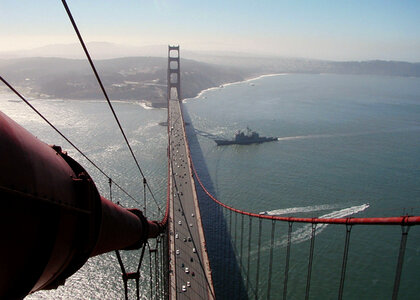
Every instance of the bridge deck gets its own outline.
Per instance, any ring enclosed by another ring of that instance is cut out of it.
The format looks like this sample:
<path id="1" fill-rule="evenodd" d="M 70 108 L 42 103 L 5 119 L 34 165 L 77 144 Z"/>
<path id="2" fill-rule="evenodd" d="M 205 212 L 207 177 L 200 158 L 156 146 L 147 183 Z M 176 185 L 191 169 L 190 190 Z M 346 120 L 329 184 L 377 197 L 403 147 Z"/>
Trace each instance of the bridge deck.
<path id="1" fill-rule="evenodd" d="M 169 150 L 170 172 L 170 184 L 171 212 L 169 221 L 170 239 L 170 291 L 171 299 L 214 299 L 214 294 L 209 263 L 206 248 L 200 213 L 189 157 L 189 151 L 187 146 L 187 142 L 181 108 L 181 103 L 177 100 L 169 100 L 168 107 Z"/>

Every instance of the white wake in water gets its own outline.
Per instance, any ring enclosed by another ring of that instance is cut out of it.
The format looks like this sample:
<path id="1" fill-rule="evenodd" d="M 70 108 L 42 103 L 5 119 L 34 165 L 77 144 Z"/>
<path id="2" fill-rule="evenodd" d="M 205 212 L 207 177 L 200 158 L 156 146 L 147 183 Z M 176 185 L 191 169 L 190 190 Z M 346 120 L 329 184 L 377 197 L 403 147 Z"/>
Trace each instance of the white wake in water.
<path id="1" fill-rule="evenodd" d="M 338 208 L 341 205 L 337 204 L 324 204 L 320 205 L 310 206 L 301 207 L 297 207 L 281 209 L 274 210 L 270 211 L 260 212 L 260 214 L 267 215 L 282 215 L 289 214 L 302 213 L 320 211 L 334 209 Z"/>
<path id="2" fill-rule="evenodd" d="M 293 212 L 295 213 L 300 212 L 309 212 L 318 211 L 337 208 L 340 205 L 325 204 L 323 205 L 319 205 L 303 207 L 298 207 L 282 209 L 265 212 L 265 214 L 270 215 L 276 215 L 287 214 Z M 363 205 L 354 206 L 334 211 L 330 213 L 319 216 L 318 218 L 343 218 L 363 211 L 369 207 L 369 204 L 361 204 Z M 296 230 L 292 231 L 291 239 L 291 243 L 298 244 L 310 239 L 312 231 L 312 224 L 306 224 Z M 274 242 L 274 247 L 287 247 L 287 235 L 278 240 Z M 323 231 L 329 224 L 317 224 L 315 232 L 315 235 L 317 235 Z M 270 247 L 268 243 L 261 247 L 261 251 L 269 251 Z M 256 249 L 250 252 L 251 255 L 255 255 L 257 251 Z M 296 222 L 294 225 L 295 226 L 299 225 Z"/>
<path id="3" fill-rule="evenodd" d="M 137 101 L 136 104 L 141 106 L 143 109 L 148 110 L 154 109 L 154 107 L 152 107 L 151 102 L 147 101 L 143 100 L 145 101 Z"/>
<path id="4" fill-rule="evenodd" d="M 418 126 L 408 126 L 406 127 L 405 127 L 390 129 L 372 131 L 358 132 L 348 133 L 326 134 L 306 135 L 300 136 L 278 137 L 277 140 L 280 141 L 296 140 L 309 139 L 327 138 L 344 137 L 349 137 L 362 136 L 375 134 L 388 133 L 406 132 L 409 131 L 419 131 L 420 127 Z"/>
<path id="5" fill-rule="evenodd" d="M 346 208 L 323 215 L 318 218 L 343 218 L 363 211 L 369 207 L 369 204 L 365 204 Z M 297 244 L 305 241 L 311 238 L 312 226 L 310 223 L 292 232 L 291 242 Z M 321 233 L 329 224 L 318 224 L 316 227 L 315 235 Z M 287 246 L 287 237 L 285 240 L 281 241 L 280 246 Z"/>
<path id="6" fill-rule="evenodd" d="M 280 141 L 293 140 L 307 139 L 324 138 L 334 137 L 338 136 L 342 136 L 344 135 L 336 134 L 337 135 L 329 134 L 320 134 L 318 135 L 313 135 L 299 136 L 281 137 L 277 138 L 279 142 Z"/>

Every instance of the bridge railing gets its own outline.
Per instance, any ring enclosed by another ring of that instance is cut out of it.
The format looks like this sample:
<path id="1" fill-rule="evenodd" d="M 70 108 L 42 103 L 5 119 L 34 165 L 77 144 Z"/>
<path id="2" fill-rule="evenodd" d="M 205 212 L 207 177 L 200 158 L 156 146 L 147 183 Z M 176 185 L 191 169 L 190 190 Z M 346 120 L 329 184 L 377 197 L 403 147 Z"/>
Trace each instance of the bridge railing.
<path id="1" fill-rule="evenodd" d="M 215 204 L 213 211 L 215 225 L 211 236 L 215 236 L 218 248 L 233 249 L 232 254 L 227 250 L 216 253 L 211 261 L 213 272 L 220 274 L 221 278 L 215 282 L 216 293 L 224 297 L 266 299 L 285 299 L 330 297 L 345 298 L 397 298 L 400 293 L 406 297 L 414 297 L 420 289 L 409 279 L 410 275 L 403 276 L 403 264 L 406 256 L 409 228 L 420 224 L 420 216 L 410 216 L 370 218 L 300 218 L 251 213 L 228 206 L 217 199 L 207 190 L 192 163 L 194 176 L 198 184 L 211 201 Z M 406 274 L 417 274 L 413 267 L 408 264 Z M 411 244 L 409 259 L 416 255 L 415 248 Z M 235 267 L 241 276 L 233 276 L 235 280 L 230 279 Z M 357 233 L 350 239 L 352 233 L 357 226 Z M 317 235 L 325 230 L 326 234 Z M 400 288 L 402 279 L 404 279 L 402 288 Z"/>

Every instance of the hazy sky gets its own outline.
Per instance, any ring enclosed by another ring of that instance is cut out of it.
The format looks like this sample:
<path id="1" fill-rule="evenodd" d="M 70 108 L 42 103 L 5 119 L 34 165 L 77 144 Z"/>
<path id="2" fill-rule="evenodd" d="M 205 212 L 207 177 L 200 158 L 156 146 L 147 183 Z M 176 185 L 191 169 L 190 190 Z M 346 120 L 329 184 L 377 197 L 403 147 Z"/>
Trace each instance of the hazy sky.
<path id="1" fill-rule="evenodd" d="M 250 0 L 232 1 L 168 0 L 164 1 L 122 0 L 68 0 L 68 4 L 86 41 L 104 41 L 139 46 L 162 44 L 180 44 L 184 50 L 219 50 L 313 58 L 343 60 L 383 59 L 390 60 L 420 61 L 420 1 L 395 0 L 365 1 L 356 0 L 348 1 L 312 1 Z M 73 43 L 78 42 L 60 0 L 0 0 L 0 51 L 4 51 L 36 47 L 56 43 Z"/>

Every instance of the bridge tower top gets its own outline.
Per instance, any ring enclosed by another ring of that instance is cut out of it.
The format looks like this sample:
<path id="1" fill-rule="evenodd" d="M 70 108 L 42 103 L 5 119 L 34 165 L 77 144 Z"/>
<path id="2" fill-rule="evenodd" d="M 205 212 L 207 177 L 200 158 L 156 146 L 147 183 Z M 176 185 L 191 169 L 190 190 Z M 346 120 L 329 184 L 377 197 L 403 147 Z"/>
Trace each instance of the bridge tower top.
<path id="1" fill-rule="evenodd" d="M 168 73 L 167 71 L 168 76 L 167 80 L 168 84 L 168 89 L 167 94 L 168 100 L 176 100 L 181 101 L 180 80 L 181 80 L 180 75 L 180 53 L 179 46 L 170 46 L 169 44 L 168 49 Z"/>

